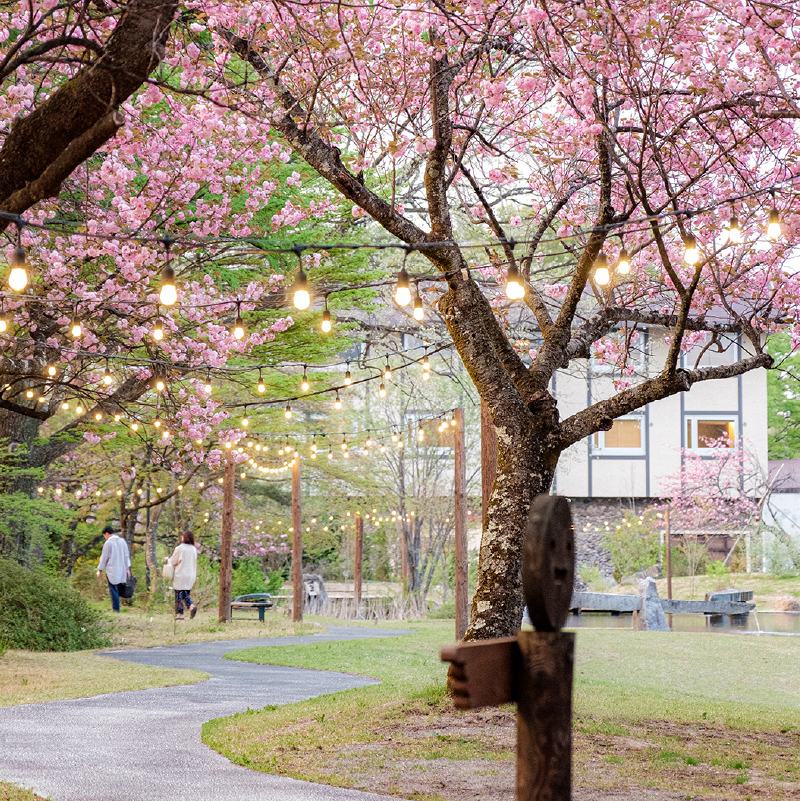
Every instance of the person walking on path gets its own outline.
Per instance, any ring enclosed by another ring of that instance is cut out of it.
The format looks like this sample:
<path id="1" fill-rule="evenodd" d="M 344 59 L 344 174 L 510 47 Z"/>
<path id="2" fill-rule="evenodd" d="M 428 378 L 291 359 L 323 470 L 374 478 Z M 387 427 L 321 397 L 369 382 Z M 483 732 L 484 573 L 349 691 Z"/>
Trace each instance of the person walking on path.
<path id="1" fill-rule="evenodd" d="M 191 531 L 183 531 L 182 542 L 175 549 L 171 557 L 164 560 L 174 567 L 173 580 L 173 587 L 175 594 L 175 609 L 176 619 L 184 620 L 184 606 L 188 609 L 190 618 L 194 618 L 197 610 L 190 596 L 190 592 L 196 580 L 197 572 L 197 551 L 195 545 L 194 536 Z"/>
<path id="2" fill-rule="evenodd" d="M 105 568 L 113 611 L 120 613 L 120 586 L 125 584 L 131 574 L 130 567 L 131 563 L 129 551 L 126 541 L 118 536 L 111 525 L 106 525 L 102 531 L 105 541 L 97 571 L 97 577 Z"/>

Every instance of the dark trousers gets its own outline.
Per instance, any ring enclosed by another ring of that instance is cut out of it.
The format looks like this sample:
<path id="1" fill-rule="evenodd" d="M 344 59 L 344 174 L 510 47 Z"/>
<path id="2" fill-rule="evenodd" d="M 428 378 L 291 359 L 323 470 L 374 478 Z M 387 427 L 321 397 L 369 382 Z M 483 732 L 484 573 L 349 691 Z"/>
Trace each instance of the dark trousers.
<path id="1" fill-rule="evenodd" d="M 120 612 L 120 588 L 125 584 L 112 584 L 109 580 L 108 584 L 112 605 L 113 611 Z"/>
<path id="2" fill-rule="evenodd" d="M 176 614 L 183 614 L 185 604 L 187 611 L 193 603 L 190 596 L 190 590 L 175 590 L 175 610 Z"/>

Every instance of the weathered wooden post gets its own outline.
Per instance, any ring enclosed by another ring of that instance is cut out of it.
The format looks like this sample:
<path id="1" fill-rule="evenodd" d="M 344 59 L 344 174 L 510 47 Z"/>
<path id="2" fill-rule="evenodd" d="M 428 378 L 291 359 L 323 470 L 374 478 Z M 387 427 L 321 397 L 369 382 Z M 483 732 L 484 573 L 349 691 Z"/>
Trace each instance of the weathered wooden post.
<path id="1" fill-rule="evenodd" d="M 225 622 L 231 619 L 232 546 L 233 521 L 235 482 L 235 466 L 232 452 L 229 451 L 226 455 L 224 466 L 223 483 L 223 505 L 220 562 L 218 622 Z"/>
<path id="2" fill-rule="evenodd" d="M 358 511 L 355 518 L 354 570 L 354 599 L 355 611 L 357 615 L 360 606 L 362 594 L 363 560 L 363 519 Z"/>
<path id="3" fill-rule="evenodd" d="M 302 566 L 302 526 L 300 472 L 300 457 L 298 453 L 293 457 L 292 466 L 292 567 L 293 589 L 293 622 L 302 622 L 305 593 Z"/>
<path id="4" fill-rule="evenodd" d="M 454 441 L 454 510 L 455 532 L 455 601 L 456 623 L 456 639 L 462 640 L 467 630 L 469 617 L 468 608 L 468 570 L 467 547 L 467 510 L 466 465 L 464 410 L 458 407 L 454 413 L 455 424 Z"/>
<path id="5" fill-rule="evenodd" d="M 523 558 L 523 590 L 535 632 L 519 632 L 518 637 L 465 643 L 441 649 L 442 660 L 452 662 L 449 673 L 455 706 L 462 710 L 517 701 L 518 706 L 517 771 L 516 801 L 568 801 L 571 797 L 571 709 L 574 651 L 574 634 L 560 631 L 568 616 L 574 576 L 574 536 L 569 505 L 563 497 L 542 495 L 536 498 L 531 507 L 525 536 Z"/>

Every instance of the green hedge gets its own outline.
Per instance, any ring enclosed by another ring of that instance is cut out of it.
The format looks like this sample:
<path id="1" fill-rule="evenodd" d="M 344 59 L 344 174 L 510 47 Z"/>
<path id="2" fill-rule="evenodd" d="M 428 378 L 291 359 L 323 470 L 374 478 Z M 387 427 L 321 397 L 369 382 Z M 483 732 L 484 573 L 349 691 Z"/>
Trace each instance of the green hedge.
<path id="1" fill-rule="evenodd" d="M 0 641 L 10 648 L 38 651 L 72 651 L 109 646 L 110 642 L 100 625 L 100 614 L 91 609 L 81 595 L 63 580 L 51 576 L 39 569 L 28 570 L 6 559 L 0 559 Z"/>

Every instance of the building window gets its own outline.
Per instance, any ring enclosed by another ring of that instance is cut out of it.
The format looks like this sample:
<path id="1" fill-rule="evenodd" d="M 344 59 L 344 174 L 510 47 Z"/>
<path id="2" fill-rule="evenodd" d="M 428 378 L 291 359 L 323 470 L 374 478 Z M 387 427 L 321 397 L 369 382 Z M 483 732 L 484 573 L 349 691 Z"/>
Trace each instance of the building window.
<path id="1" fill-rule="evenodd" d="M 642 415 L 630 415 L 613 420 L 611 429 L 594 433 L 592 440 L 592 449 L 595 454 L 612 456 L 641 455 L 645 454 L 644 441 L 644 420 Z"/>
<path id="2" fill-rule="evenodd" d="M 696 451 L 709 451 L 712 447 L 720 444 L 724 447 L 734 447 L 736 440 L 736 431 L 737 427 L 735 419 L 723 416 L 707 417 L 692 416 L 685 419 L 686 448 Z"/>

